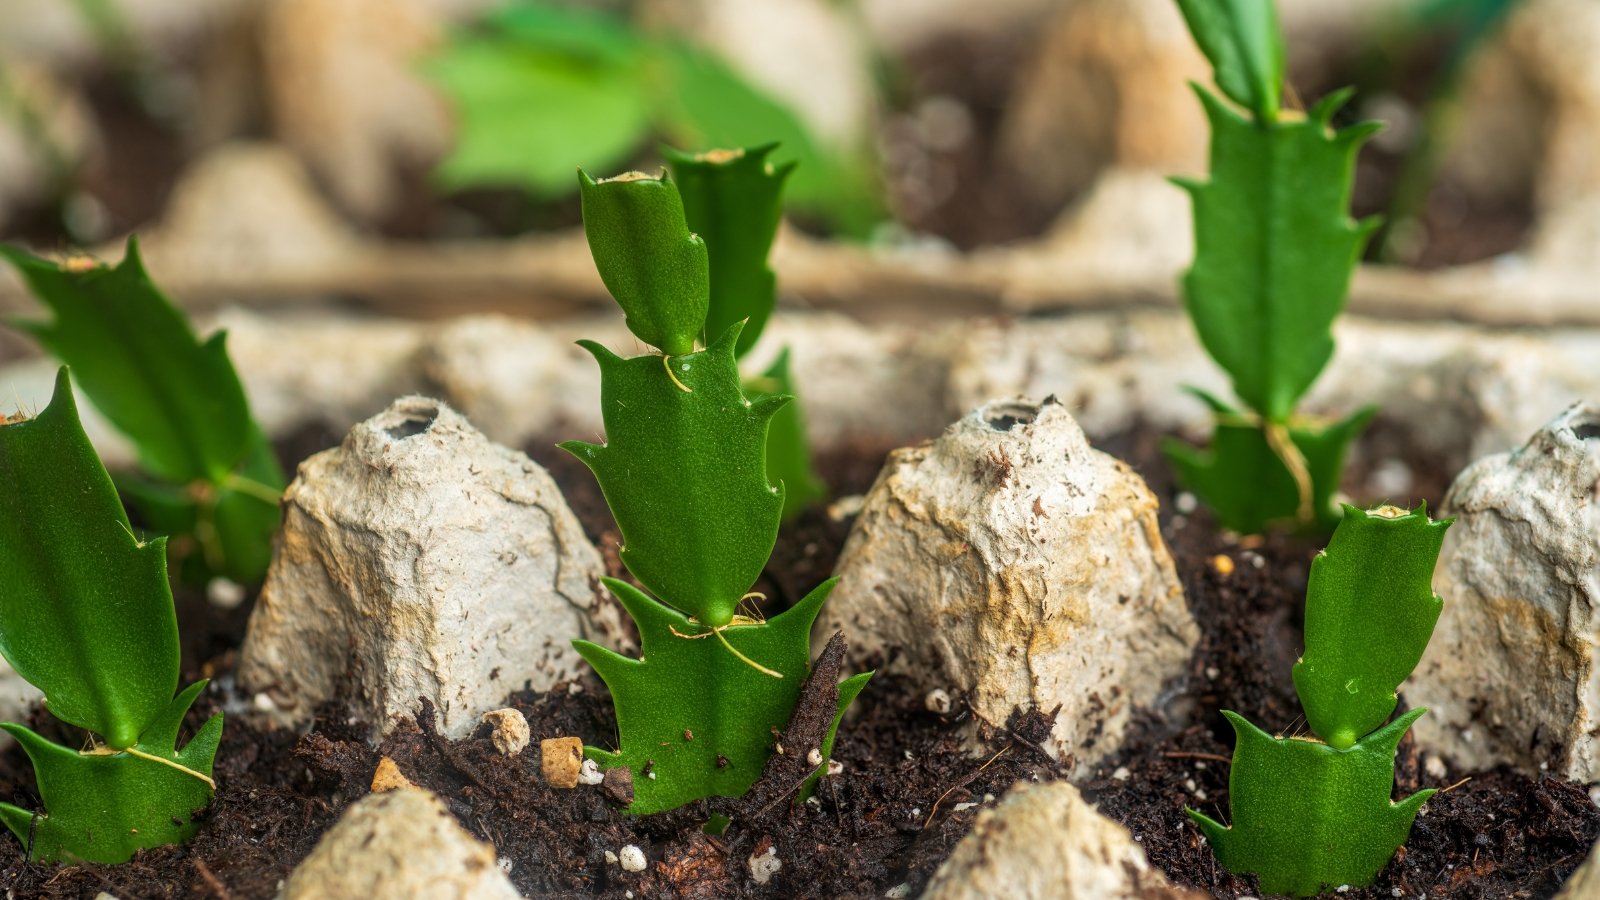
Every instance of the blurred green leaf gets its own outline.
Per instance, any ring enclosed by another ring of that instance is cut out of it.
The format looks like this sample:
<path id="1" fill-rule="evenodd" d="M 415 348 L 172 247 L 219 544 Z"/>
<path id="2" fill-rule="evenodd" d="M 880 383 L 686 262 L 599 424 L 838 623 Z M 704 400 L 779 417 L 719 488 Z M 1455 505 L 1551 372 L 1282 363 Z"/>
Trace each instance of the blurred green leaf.
<path id="1" fill-rule="evenodd" d="M 113 268 L 94 264 L 58 264 L 0 243 L 0 257 L 14 264 L 36 297 L 54 316 L 51 320 L 16 323 L 73 370 L 78 384 L 102 414 L 133 443 L 146 477 L 124 479 L 131 500 L 154 526 L 186 540 L 172 544 L 188 580 L 202 582 L 217 574 L 242 582 L 259 581 L 269 562 L 272 536 L 279 522 L 278 497 L 286 481 L 268 442 L 251 416 L 244 389 L 226 351 L 224 331 L 201 342 L 184 316 L 151 280 L 142 263 L 136 239 L 129 238 L 125 259 Z"/>
<path id="2" fill-rule="evenodd" d="M 821 212 L 833 226 L 852 236 L 863 237 L 884 215 L 868 157 L 826 151 L 788 107 L 748 83 L 723 62 L 709 53 L 684 45 L 663 46 L 657 59 L 667 73 L 659 83 L 664 89 L 658 99 L 666 115 L 660 126 L 672 143 L 681 146 L 722 147 L 754 147 L 777 142 L 796 169 L 787 184 L 789 206 Z"/>
<path id="3" fill-rule="evenodd" d="M 243 389 L 227 357 L 222 332 L 201 344 L 185 319 L 150 280 L 140 258 L 136 239 L 129 239 L 124 260 L 118 266 L 63 266 L 0 243 L 0 255 L 14 265 L 36 296 L 55 317 L 50 320 L 17 323 L 72 369 L 76 380 L 106 418 L 133 441 L 143 468 L 169 482 L 221 481 L 246 453 L 250 435 L 250 417 Z"/>
<path id="4" fill-rule="evenodd" d="M 634 65 L 647 40 L 636 32 L 629 22 L 604 11 L 571 6 L 555 6 L 534 2 L 513 3 L 489 16 L 480 32 L 503 35 L 529 47 L 623 67 Z"/>
<path id="5" fill-rule="evenodd" d="M 713 55 L 676 40 L 642 33 L 625 20 L 600 12 L 524 1 L 490 17 L 480 29 L 464 31 L 425 68 L 452 101 L 461 123 L 457 147 L 436 173 L 450 189 L 491 185 L 516 185 L 544 198 L 570 194 L 570 172 L 578 163 L 595 170 L 614 169 L 638 152 L 652 133 L 684 146 L 750 147 L 779 141 L 800 166 L 789 190 L 792 205 L 821 217 L 848 235 L 864 237 L 884 214 L 869 147 L 841 151 L 820 145 L 790 108 L 749 84 Z"/>
<path id="6" fill-rule="evenodd" d="M 572 174 L 577 163 L 609 169 L 626 160 L 648 135 L 651 126 L 649 98 L 641 83 L 637 61 L 629 56 L 584 58 L 506 38 L 473 38 L 455 44 L 447 54 L 433 61 L 428 70 L 455 104 L 460 130 L 456 148 L 435 174 L 448 190 L 487 185 L 518 185 L 539 196 L 564 196 L 573 190 Z"/>
<path id="7" fill-rule="evenodd" d="M 1285 50 L 1274 0 L 1177 0 L 1190 31 L 1203 53 L 1212 64 L 1217 85 L 1230 100 L 1250 110 L 1261 122 L 1272 122 L 1278 118 L 1285 73 Z"/>

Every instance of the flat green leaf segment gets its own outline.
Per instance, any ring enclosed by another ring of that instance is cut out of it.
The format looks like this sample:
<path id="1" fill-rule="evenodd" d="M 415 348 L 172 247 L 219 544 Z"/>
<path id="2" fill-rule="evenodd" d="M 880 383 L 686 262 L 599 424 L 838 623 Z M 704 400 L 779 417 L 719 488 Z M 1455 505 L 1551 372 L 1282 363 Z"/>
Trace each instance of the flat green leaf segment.
<path id="1" fill-rule="evenodd" d="M 751 403 L 744 398 L 733 350 L 740 330 L 737 324 L 706 350 L 681 356 L 621 358 L 594 342 L 582 342 L 600 364 L 606 444 L 571 441 L 560 444 L 594 471 L 623 536 L 622 562 L 657 598 L 708 626 L 717 627 L 731 622 L 741 599 L 760 575 L 774 545 L 785 496 L 781 487 L 767 481 L 765 452 L 768 422 L 788 398 L 769 395 Z"/>
<path id="2" fill-rule="evenodd" d="M 758 340 L 776 303 L 776 277 L 767 260 L 781 219 L 783 187 L 795 168 L 793 161 L 777 168 L 767 159 L 776 143 L 749 149 L 718 150 L 700 154 L 688 154 L 669 149 L 664 151 L 681 196 L 688 229 L 705 240 L 709 253 L 710 307 L 703 332 L 707 343 L 739 321 L 746 322 L 734 354 L 741 359 Z"/>
<path id="3" fill-rule="evenodd" d="M 164 539 L 136 543 L 112 482 L 81 429 L 66 368 L 57 377 L 53 399 L 37 418 L 0 427 L 0 541 L 0 651 L 18 674 L 45 693 L 51 713 L 68 723 L 102 735 L 115 748 L 129 747 L 170 702 L 178 682 L 179 646 L 176 619 L 166 573 Z"/>
<path id="4" fill-rule="evenodd" d="M 119 863 L 127 861 L 138 850 L 188 841 L 202 826 L 195 816 L 209 805 L 214 790 L 199 774 L 210 778 L 223 727 L 222 714 L 213 715 L 184 747 L 175 750 L 182 719 L 207 682 L 201 680 L 170 701 L 160 716 L 148 727 L 135 749 L 146 757 L 122 753 L 103 755 L 83 753 L 49 742 L 21 725 L 0 722 L 0 727 L 17 739 L 33 764 L 45 812 L 37 813 L 0 802 L 0 820 L 28 847 L 32 861 Z M 173 763 L 183 769 L 147 758 L 151 756 Z"/>
<path id="5" fill-rule="evenodd" d="M 801 166 L 790 186 L 791 202 L 848 234 L 865 239 L 885 212 L 871 142 L 849 145 L 814 134 L 786 103 L 751 84 L 722 60 L 700 48 L 610 12 L 541 0 L 522 0 L 453 35 L 444 50 L 426 64 L 426 71 L 452 102 L 459 126 L 457 145 L 435 175 L 447 187 L 516 186 L 544 199 L 567 196 L 576 188 L 570 178 L 575 160 L 602 170 L 624 165 L 655 135 L 682 146 L 737 147 L 778 140 Z"/>
<path id="6" fill-rule="evenodd" d="M 791 374 L 789 350 L 786 346 L 761 376 L 746 383 L 746 392 L 753 401 L 766 396 L 786 396 L 793 398 L 775 413 L 769 423 L 767 446 L 767 473 L 770 481 L 784 487 L 783 521 L 791 521 L 809 506 L 826 498 L 828 493 L 827 487 L 815 470 L 809 444 L 803 407 L 799 400 Z"/>
<path id="7" fill-rule="evenodd" d="M 1203 450 L 1174 437 L 1164 441 L 1161 448 L 1174 467 L 1178 480 L 1212 510 L 1223 527 L 1242 533 L 1260 533 L 1276 522 L 1297 522 L 1301 500 L 1299 486 L 1283 460 L 1268 443 L 1264 429 L 1215 398 L 1195 390 L 1214 410 L 1217 420 L 1211 446 Z M 1324 425 L 1298 424 L 1287 427 L 1287 434 L 1301 455 L 1311 482 L 1313 521 L 1305 524 L 1318 531 L 1329 532 L 1339 523 L 1340 513 L 1332 498 L 1337 490 L 1348 446 L 1361 433 L 1377 409 L 1367 406 L 1344 420 Z"/>
<path id="8" fill-rule="evenodd" d="M 1269 421 L 1284 422 L 1331 357 L 1334 347 L 1331 326 L 1344 305 L 1352 271 L 1377 221 L 1355 222 L 1348 214 L 1355 159 L 1362 142 L 1380 127 L 1374 122 L 1333 130 L 1330 119 L 1349 97 L 1348 91 L 1329 96 L 1300 120 L 1252 121 L 1204 89 L 1198 90 L 1211 125 L 1211 179 L 1207 182 L 1179 181 L 1194 200 L 1196 259 L 1184 279 L 1185 304 L 1205 349 L 1231 377 L 1235 392 L 1246 405 Z"/>
<path id="9" fill-rule="evenodd" d="M 59 719 L 103 736 L 106 754 L 86 754 L 50 743 L 18 724 L 0 725 L 18 739 L 34 764 L 46 816 L 0 803 L 0 819 L 29 846 L 33 858 L 121 862 L 136 849 L 180 841 L 193 832 L 192 812 L 208 804 L 212 790 L 206 779 L 223 725 L 219 715 L 181 752 L 175 751 L 179 724 L 204 684 L 194 685 L 175 699 L 180 661 L 176 619 L 165 566 L 164 540 L 136 541 L 111 481 L 81 429 L 66 369 L 61 369 L 50 404 L 36 418 L 0 425 L 0 544 L 0 651 L 21 676 L 45 692 L 48 709 Z M 192 773 L 143 757 L 169 760 Z"/>
<path id="10" fill-rule="evenodd" d="M 1213 66 L 1217 85 L 1230 100 L 1251 111 L 1260 120 L 1270 122 L 1278 117 L 1285 74 L 1285 51 L 1274 0 L 1178 0 L 1178 4 L 1197 43 Z"/>
<path id="11" fill-rule="evenodd" d="M 1369 512 L 1350 506 L 1326 549 L 1313 562 L 1306 602 L 1305 651 L 1293 671 L 1295 685 L 1312 730 L 1334 748 L 1344 749 L 1388 719 L 1397 704 L 1397 688 L 1419 663 L 1442 609 L 1443 600 L 1431 590 L 1431 580 L 1444 535 L 1453 520 L 1430 521 L 1424 504 L 1411 513 L 1390 506 Z"/>
<path id="12" fill-rule="evenodd" d="M 638 624 L 641 637 L 641 659 L 630 659 L 583 640 L 573 644 L 609 686 L 617 714 L 621 747 L 616 753 L 590 747 L 587 754 L 605 768 L 625 766 L 633 771 L 635 798 L 627 811 L 642 815 L 671 809 L 707 796 L 741 797 L 756 781 L 773 749 L 773 730 L 786 728 L 809 668 L 810 630 L 835 581 L 824 582 L 800 603 L 763 624 L 732 626 L 722 633 L 739 652 L 784 675 L 780 680 L 759 672 L 725 649 L 709 631 L 623 582 L 605 578 L 608 587 Z M 850 681 L 849 697 L 841 687 L 841 706 L 846 705 L 866 682 L 860 675 Z"/>
<path id="13" fill-rule="evenodd" d="M 1232 712 L 1225 712 L 1237 735 L 1229 791 L 1233 822 L 1229 828 L 1195 810 L 1188 811 L 1228 871 L 1257 873 L 1263 893 L 1313 897 L 1325 887 L 1370 885 L 1407 837 L 1418 810 L 1435 791 L 1423 789 L 1398 803 L 1391 802 L 1396 748 L 1407 729 L 1425 710 L 1411 711 L 1344 750 L 1300 738 L 1276 739 Z"/>
<path id="14" fill-rule="evenodd" d="M 706 243 L 688 229 L 679 190 L 668 177 L 653 178 L 637 173 L 596 181 L 580 170 L 579 176 L 585 232 L 602 281 L 624 311 L 627 327 L 641 341 L 674 357 L 692 352 L 707 320 L 710 289 Z"/>
<path id="15" fill-rule="evenodd" d="M 705 330 L 707 340 L 742 322 L 743 328 L 734 354 L 741 359 L 754 344 L 771 315 L 776 304 L 776 277 L 767 260 L 781 218 L 783 187 L 796 164 L 774 167 L 767 159 L 776 143 L 750 149 L 717 150 L 695 155 L 665 150 L 683 198 L 687 226 L 707 242 L 711 283 L 710 307 Z M 762 375 L 747 382 L 746 389 L 752 400 L 764 395 L 785 394 L 793 399 L 772 418 L 768 434 L 768 474 L 772 482 L 785 486 L 784 521 L 792 520 L 805 508 L 826 496 L 826 486 L 814 472 L 801 403 L 794 391 L 787 348 Z"/>
<path id="16" fill-rule="evenodd" d="M 19 324 L 72 369 L 78 384 L 108 420 L 132 441 L 147 477 L 134 480 L 128 494 L 156 527 L 171 534 L 191 535 L 200 553 L 184 557 L 187 573 L 199 578 L 218 573 L 242 582 L 258 580 L 265 570 L 279 516 L 277 498 L 286 481 L 250 412 L 241 383 L 227 355 L 223 332 L 201 343 L 183 316 L 149 279 L 132 238 L 123 261 L 115 267 L 59 265 L 3 244 L 0 255 L 12 263 L 54 319 Z"/>

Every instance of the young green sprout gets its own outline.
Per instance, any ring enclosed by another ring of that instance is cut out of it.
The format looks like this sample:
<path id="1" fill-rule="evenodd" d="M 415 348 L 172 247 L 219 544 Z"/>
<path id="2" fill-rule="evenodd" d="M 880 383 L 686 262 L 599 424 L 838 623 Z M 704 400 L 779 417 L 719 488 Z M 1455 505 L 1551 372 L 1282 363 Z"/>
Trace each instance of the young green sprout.
<path id="1" fill-rule="evenodd" d="M 1424 504 L 1412 512 L 1387 505 L 1368 511 L 1348 506 L 1327 548 L 1313 562 L 1306 603 L 1305 652 L 1293 669 L 1294 682 L 1314 736 L 1275 738 L 1232 712 L 1224 711 L 1236 734 L 1229 793 L 1233 823 L 1229 828 L 1197 810 L 1187 811 L 1215 849 L 1218 860 L 1231 871 L 1256 873 L 1265 893 L 1310 896 L 1329 886 L 1370 884 L 1406 839 L 1419 808 L 1435 791 L 1424 789 L 1397 803 L 1391 802 L 1396 748 L 1409 727 L 1426 710 L 1414 709 L 1385 725 L 1398 702 L 1397 688 L 1419 662 L 1442 609 L 1442 600 L 1431 591 L 1431 577 L 1449 520 L 1430 521 Z"/>
<path id="2" fill-rule="evenodd" d="M 709 796 L 739 797 L 755 783 L 773 749 L 773 732 L 787 727 L 809 669 L 810 629 L 834 582 L 825 582 L 795 606 L 767 621 L 741 611 L 773 548 L 784 503 L 784 484 L 770 481 L 766 461 L 768 424 L 790 398 L 781 395 L 745 396 L 734 353 L 745 324 L 735 321 L 701 349 L 696 342 L 707 326 L 710 285 L 706 243 L 688 230 L 678 189 L 670 179 L 633 173 L 599 182 L 579 172 L 585 227 L 598 270 L 635 336 L 660 353 L 624 359 L 594 342 L 582 342 L 601 367 L 605 443 L 567 442 L 561 445 L 592 469 L 622 532 L 621 560 L 653 597 L 619 580 L 604 581 L 640 627 L 641 658 L 631 659 L 581 640 L 574 645 L 612 689 L 622 745 L 615 753 L 589 747 L 587 754 L 606 768 L 626 767 L 633 772 L 635 815 L 663 811 Z M 840 715 L 864 685 L 870 672 L 837 686 Z"/>
<path id="3" fill-rule="evenodd" d="M 19 724 L 0 723 L 21 745 L 34 766 L 43 813 L 0 802 L 0 819 L 24 844 L 31 860 L 114 863 L 128 860 L 136 850 L 185 841 L 200 828 L 195 814 L 209 804 L 215 788 L 210 773 L 223 728 L 221 714 L 211 717 L 184 747 L 176 746 L 183 718 L 206 684 L 199 681 L 178 694 L 179 648 L 175 611 L 166 573 L 165 539 L 137 540 L 109 477 L 81 429 L 66 368 L 58 376 L 52 401 L 36 418 L 7 417 L 0 428 L 0 570 L 0 653 L 25 680 L 41 689 L 55 718 L 91 733 L 82 749 L 63 748 Z"/>
<path id="4" fill-rule="evenodd" d="M 717 150 L 691 155 L 668 149 L 665 153 L 682 197 L 688 229 L 705 240 L 708 256 L 710 280 L 709 308 L 702 339 L 708 344 L 738 322 L 744 323 L 734 354 L 740 359 L 755 345 L 776 305 L 776 277 L 767 260 L 781 219 L 783 188 L 796 166 L 792 162 L 776 168 L 766 157 L 777 147 L 776 143 L 748 149 Z M 801 405 L 796 397 L 776 412 L 768 426 L 767 461 L 769 477 L 785 487 L 784 520 L 792 520 L 806 507 L 826 497 L 827 487 L 814 472 Z M 745 392 L 753 398 L 796 394 L 789 366 L 789 349 L 785 347 L 765 372 L 744 382 Z"/>
<path id="5" fill-rule="evenodd" d="M 81 256 L 60 265 L 0 243 L 0 257 L 10 261 L 54 319 L 18 324 L 73 370 L 79 386 L 104 416 L 135 445 L 142 473 L 119 476 L 118 486 L 151 527 L 177 537 L 172 554 L 187 582 L 202 583 L 217 575 L 243 583 L 258 581 L 265 573 L 279 519 L 279 499 L 286 481 L 264 435 L 252 418 L 242 386 L 227 354 L 223 332 L 201 343 L 180 311 L 164 296 L 145 271 L 136 240 L 130 239 L 123 262 L 111 268 Z"/>
<path id="6" fill-rule="evenodd" d="M 1346 449 L 1374 414 L 1370 407 L 1334 423 L 1298 415 L 1296 405 L 1326 365 L 1335 347 L 1330 328 L 1344 304 L 1353 270 L 1377 221 L 1352 221 L 1348 212 L 1357 151 L 1379 127 L 1375 122 L 1335 129 L 1331 120 L 1351 94 L 1337 91 L 1304 113 L 1279 108 L 1284 90 L 1284 47 L 1272 0 L 1177 0 L 1198 44 L 1211 62 L 1222 97 L 1195 87 L 1212 127 L 1210 181 L 1177 181 L 1193 199 L 1196 255 L 1183 283 L 1186 307 L 1204 348 L 1229 375 L 1244 410 L 1194 388 L 1213 413 L 1216 427 L 1210 449 L 1201 450 L 1174 439 L 1163 445 L 1182 484 L 1213 509 L 1223 526 L 1241 532 L 1261 532 L 1273 521 L 1290 520 L 1300 528 L 1327 531 L 1338 520 L 1333 498 Z"/>

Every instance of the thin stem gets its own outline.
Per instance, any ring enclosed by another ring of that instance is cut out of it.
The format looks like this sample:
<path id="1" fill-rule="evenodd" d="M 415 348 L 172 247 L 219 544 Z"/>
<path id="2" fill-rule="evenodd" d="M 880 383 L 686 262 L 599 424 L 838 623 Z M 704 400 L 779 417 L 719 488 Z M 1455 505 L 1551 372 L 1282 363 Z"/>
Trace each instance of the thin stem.
<path id="1" fill-rule="evenodd" d="M 727 626 L 712 629 L 719 642 L 737 658 L 754 669 L 773 678 L 780 679 L 784 677 L 782 673 L 758 664 L 747 656 L 732 646 L 723 634 L 723 632 Z"/>
<path id="2" fill-rule="evenodd" d="M 140 750 L 135 747 L 126 748 L 119 750 L 106 746 L 100 746 L 88 751 L 80 751 L 80 755 L 89 756 L 110 756 L 120 753 L 125 753 L 131 756 L 164 765 L 189 775 L 204 782 L 212 791 L 216 791 L 216 784 L 213 778 L 172 760 L 166 759 Z"/>
<path id="3" fill-rule="evenodd" d="M 1265 438 L 1270 448 L 1288 470 L 1296 485 L 1299 496 L 1297 517 L 1301 522 L 1310 524 L 1314 520 L 1313 485 L 1307 462 L 1297 445 L 1293 443 L 1286 425 L 1278 422 L 1267 422 L 1264 427 Z"/>
<path id="4" fill-rule="evenodd" d="M 684 634 L 669 624 L 669 630 L 674 636 L 688 640 L 696 640 L 714 636 L 731 653 L 742 662 L 761 673 L 777 679 L 784 678 L 782 673 L 759 664 L 732 646 L 722 632 L 728 628 L 764 624 L 753 620 L 739 621 L 745 617 L 736 617 L 734 621 L 722 626 L 714 627 L 700 634 Z"/>
<path id="5" fill-rule="evenodd" d="M 282 499 L 282 491 L 275 489 L 268 485 L 241 475 L 235 472 L 230 472 L 224 479 L 221 485 L 222 488 L 251 496 L 273 505 L 280 503 Z"/>
<path id="6" fill-rule="evenodd" d="M 662 357 L 664 368 L 669 378 L 679 389 L 686 393 L 693 393 L 692 389 L 681 382 L 672 370 L 670 366 L 670 361 L 672 357 L 664 354 Z"/>

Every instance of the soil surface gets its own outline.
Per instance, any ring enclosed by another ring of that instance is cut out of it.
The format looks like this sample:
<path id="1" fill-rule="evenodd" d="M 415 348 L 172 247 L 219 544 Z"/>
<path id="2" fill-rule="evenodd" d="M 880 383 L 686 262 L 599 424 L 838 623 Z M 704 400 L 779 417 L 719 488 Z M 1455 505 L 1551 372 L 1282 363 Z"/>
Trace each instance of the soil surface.
<path id="1" fill-rule="evenodd" d="M 380 754 L 391 757 L 408 778 L 444 796 L 464 826 L 497 847 L 520 891 L 538 897 L 877 897 L 901 884 L 918 893 L 982 809 L 1018 780 L 1058 778 L 1060 768 L 1032 747 L 1050 728 L 1038 711 L 1018 711 L 1007 724 L 975 722 L 959 698 L 950 715 L 936 715 L 900 680 L 880 676 L 841 729 L 835 754 L 844 773 L 824 780 L 813 802 L 791 806 L 784 786 L 768 786 L 778 801 L 753 811 L 720 799 L 640 820 L 621 816 L 602 788 L 552 789 L 540 779 L 537 747 L 511 759 L 498 754 L 484 734 L 453 743 L 435 733 L 429 711 L 374 750 L 363 741 L 364 728 L 337 708 L 325 709 L 307 733 L 255 731 L 237 716 L 229 722 L 217 760 L 218 797 L 198 838 L 188 846 L 148 850 L 124 866 L 29 865 L 20 844 L 0 835 L 0 882 L 14 898 L 90 898 L 105 890 L 120 898 L 268 898 L 348 804 L 366 794 Z M 1224 818 L 1231 732 L 1216 710 L 1233 708 L 1264 727 L 1292 730 L 1300 715 L 1289 673 L 1300 646 L 1300 609 L 1314 544 L 1289 538 L 1239 539 L 1217 533 L 1203 514 L 1177 515 L 1168 501 L 1164 529 L 1203 635 L 1187 689 L 1161 715 L 1145 715 L 1125 748 L 1082 784 L 1086 796 L 1132 830 L 1152 860 L 1175 881 L 1226 897 L 1259 896 L 1251 880 L 1226 874 L 1181 811 L 1190 805 Z M 1600 835 L 1600 814 L 1584 786 L 1505 773 L 1429 772 L 1408 739 L 1401 749 L 1397 793 L 1430 786 L 1450 789 L 1430 800 L 1404 849 L 1372 888 L 1348 891 L 1338 897 L 1549 898 Z M 191 713 L 191 728 L 216 709 L 231 687 L 231 671 L 252 598 L 229 612 L 188 596 L 179 601 L 185 640 L 185 678 L 214 677 L 216 684 Z M 848 529 L 848 519 L 815 509 L 785 530 L 762 588 L 779 609 L 831 571 Z M 507 702 L 526 713 L 535 739 L 573 734 L 599 744 L 614 739 L 616 723 L 602 685 L 592 676 L 542 692 L 514 691 Z M 527 448 L 552 470 L 593 538 L 614 549 L 614 526 L 587 471 L 542 441 Z M 818 462 L 841 496 L 866 491 L 889 447 L 863 440 Z M 1174 497 L 1153 433 L 1140 430 L 1098 443 L 1139 466 L 1166 502 Z M 16 747 L 0 753 L 0 798 L 38 808 L 29 765 Z M 756 884 L 746 860 L 772 846 L 783 866 L 767 885 Z M 1427 461 L 1411 460 L 1417 497 L 1436 504 L 1446 479 L 1426 476 Z M 642 873 L 627 873 L 605 858 L 630 843 L 643 849 L 651 864 Z M 332 442 L 332 434 L 307 432 L 283 449 L 291 461 Z M 1351 485 L 1364 485 L 1383 460 L 1372 445 L 1351 468 Z M 707 836 L 700 827 L 715 812 L 739 813 L 722 836 Z M 975 729 L 982 750 L 970 753 L 966 736 Z M 622 574 L 613 551 L 608 566 Z"/>

